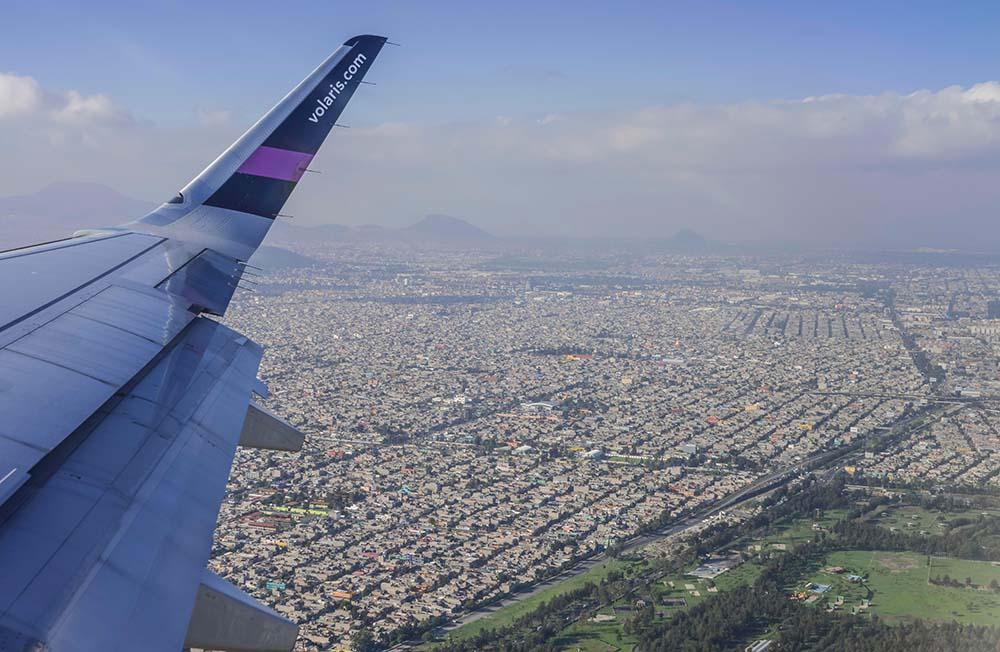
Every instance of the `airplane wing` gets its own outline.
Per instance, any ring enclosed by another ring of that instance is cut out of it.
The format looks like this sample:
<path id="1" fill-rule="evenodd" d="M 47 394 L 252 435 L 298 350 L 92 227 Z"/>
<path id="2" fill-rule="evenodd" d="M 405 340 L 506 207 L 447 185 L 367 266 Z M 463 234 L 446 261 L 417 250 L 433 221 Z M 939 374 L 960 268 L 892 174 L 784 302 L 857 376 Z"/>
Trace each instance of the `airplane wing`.
<path id="1" fill-rule="evenodd" d="M 302 435 L 252 401 L 252 395 L 266 396 L 267 388 L 256 378 L 262 347 L 210 317 L 224 314 L 246 265 L 386 41 L 366 34 L 348 40 L 171 200 L 143 218 L 118 228 L 81 232 L 68 239 L 0 253 L 0 651 L 179 650 L 185 647 L 237 650 L 289 650 L 294 644 L 299 628 L 207 570 L 213 531 L 237 445 L 290 450 L 301 448 Z"/>

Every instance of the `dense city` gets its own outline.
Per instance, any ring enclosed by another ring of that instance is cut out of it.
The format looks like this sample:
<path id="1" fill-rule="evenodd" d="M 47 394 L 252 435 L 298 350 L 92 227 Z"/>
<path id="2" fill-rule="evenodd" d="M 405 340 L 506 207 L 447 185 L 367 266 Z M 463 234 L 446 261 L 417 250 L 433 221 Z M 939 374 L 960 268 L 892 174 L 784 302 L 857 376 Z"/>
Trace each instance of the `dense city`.
<path id="1" fill-rule="evenodd" d="M 219 519 L 212 568 L 301 625 L 301 650 L 357 649 L 360 636 L 387 648 L 431 626 L 447 625 L 645 536 L 657 550 L 656 532 L 770 481 L 819 467 L 838 470 L 858 485 L 1000 486 L 999 422 L 990 397 L 997 395 L 1000 269 L 975 260 L 958 263 L 929 256 L 873 261 L 862 256 L 675 252 L 641 249 L 421 247 L 359 242 L 298 249 L 310 258 L 264 272 L 235 301 L 225 321 L 266 347 L 261 376 L 269 387 L 268 407 L 308 435 L 301 454 L 240 450 Z"/>

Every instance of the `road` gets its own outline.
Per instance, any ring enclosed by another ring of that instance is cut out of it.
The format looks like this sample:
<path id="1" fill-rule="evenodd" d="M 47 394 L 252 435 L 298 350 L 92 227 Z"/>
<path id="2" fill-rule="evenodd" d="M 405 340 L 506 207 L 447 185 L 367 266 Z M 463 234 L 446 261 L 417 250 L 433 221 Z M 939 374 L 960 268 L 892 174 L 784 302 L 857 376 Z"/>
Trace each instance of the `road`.
<path id="1" fill-rule="evenodd" d="M 632 550 L 662 539 L 676 535 L 695 527 L 723 511 L 737 507 L 742 504 L 781 487 L 802 474 L 827 467 L 859 451 L 866 441 L 860 439 L 846 446 L 812 455 L 792 466 L 777 470 L 760 479 L 748 487 L 655 532 L 634 537 L 624 543 L 623 550 Z M 510 596 L 498 602 L 480 608 L 463 615 L 439 631 L 448 632 L 491 615 L 504 608 L 530 598 L 550 588 L 588 571 L 608 558 L 606 553 L 599 553 L 580 562 L 572 567 L 541 583 L 534 585 L 530 590 Z M 927 426 L 927 420 L 934 414 L 922 410 L 911 414 L 893 426 L 891 432 L 880 439 L 888 440 L 907 432 L 916 423 L 921 428 Z M 829 481 L 839 469 L 839 465 L 825 470 L 822 476 L 823 481 Z M 421 641 L 408 641 L 407 645 L 419 645 Z"/>
<path id="2" fill-rule="evenodd" d="M 722 511 L 730 509 L 770 491 L 775 490 L 803 472 L 844 456 L 854 449 L 846 448 L 816 455 L 793 466 L 770 474 L 759 480 L 752 485 L 728 497 L 722 501 L 652 533 L 637 536 L 624 543 L 623 550 L 630 550 L 644 546 L 655 541 L 676 535 L 698 525 Z M 607 559 L 607 553 L 599 553 L 580 562 L 572 567 L 541 583 L 534 585 L 530 590 L 510 596 L 498 602 L 475 610 L 464 615 L 441 630 L 447 632 L 489 616 L 506 607 L 530 598 L 550 588 L 586 572 Z"/>

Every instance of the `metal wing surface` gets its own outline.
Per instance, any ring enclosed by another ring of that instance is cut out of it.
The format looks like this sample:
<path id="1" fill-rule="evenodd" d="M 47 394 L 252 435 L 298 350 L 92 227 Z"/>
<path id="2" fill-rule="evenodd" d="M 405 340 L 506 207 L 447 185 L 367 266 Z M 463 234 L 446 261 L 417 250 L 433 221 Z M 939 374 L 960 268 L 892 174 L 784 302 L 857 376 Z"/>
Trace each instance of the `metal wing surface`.
<path id="1" fill-rule="evenodd" d="M 237 445 L 293 450 L 301 446 L 301 434 L 250 400 L 267 391 L 256 377 L 262 348 L 211 317 L 223 315 L 252 255 L 386 41 L 382 36 L 359 36 L 348 40 L 175 197 L 142 219 L 120 227 L 79 233 L 68 239 L 0 253 L 0 650 L 178 650 L 184 647 L 242 650 L 288 650 L 294 645 L 298 628 L 206 570 L 215 523 Z"/>

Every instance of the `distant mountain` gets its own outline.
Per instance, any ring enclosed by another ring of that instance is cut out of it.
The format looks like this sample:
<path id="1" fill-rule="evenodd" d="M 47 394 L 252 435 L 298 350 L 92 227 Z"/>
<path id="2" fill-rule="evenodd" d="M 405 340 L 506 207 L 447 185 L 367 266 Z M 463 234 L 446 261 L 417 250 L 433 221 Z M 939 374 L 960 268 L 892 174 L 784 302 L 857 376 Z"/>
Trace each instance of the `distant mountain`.
<path id="1" fill-rule="evenodd" d="M 60 182 L 49 185 L 34 193 L 4 197 L 0 197 L 0 249 L 70 236 L 74 231 L 85 228 L 96 228 L 116 225 L 139 218 L 155 208 L 155 204 L 128 197 L 104 185 L 93 183 Z"/>
<path id="2" fill-rule="evenodd" d="M 326 238 L 333 238 L 337 239 L 344 238 L 353 238 L 355 229 L 349 226 L 338 224 L 326 224 L 307 228 L 313 236 L 320 235 Z"/>
<path id="3" fill-rule="evenodd" d="M 674 235 L 664 241 L 664 245 L 669 249 L 681 251 L 698 251 L 706 249 L 710 246 L 710 242 L 700 234 L 688 228 L 684 228 L 675 233 Z"/>
<path id="4" fill-rule="evenodd" d="M 0 217 L 32 217 L 63 221 L 90 220 L 86 226 L 101 226 L 120 223 L 141 217 L 155 208 L 155 204 L 128 197 L 107 186 L 95 183 L 56 182 L 49 185 L 34 193 L 0 198 Z"/>
<path id="5" fill-rule="evenodd" d="M 268 245 L 262 245 L 253 255 L 248 262 L 252 265 L 259 267 L 266 271 L 276 269 L 305 268 L 318 264 L 316 260 L 284 248 Z"/>
<path id="6" fill-rule="evenodd" d="M 115 226 L 139 218 L 156 208 L 156 204 L 128 197 L 107 186 L 95 183 L 59 182 L 49 185 L 34 193 L 0 198 L 0 250 L 69 236 L 79 229 Z M 339 224 L 327 224 L 316 226 L 303 226 L 281 219 L 276 222 L 269 235 L 269 242 L 296 244 L 309 244 L 319 242 L 399 242 L 443 244 L 457 246 L 486 243 L 495 240 L 491 234 L 461 219 L 434 213 L 404 228 L 389 228 L 375 225 L 351 226 Z M 307 264 L 305 260 L 293 260 L 284 255 L 281 260 L 299 268 Z"/>
<path id="7" fill-rule="evenodd" d="M 416 223 L 401 230 L 404 234 L 427 240 L 446 241 L 460 241 L 471 242 L 489 240 L 494 239 L 491 234 L 459 218 L 440 214 L 432 214 L 425 217 Z"/>

